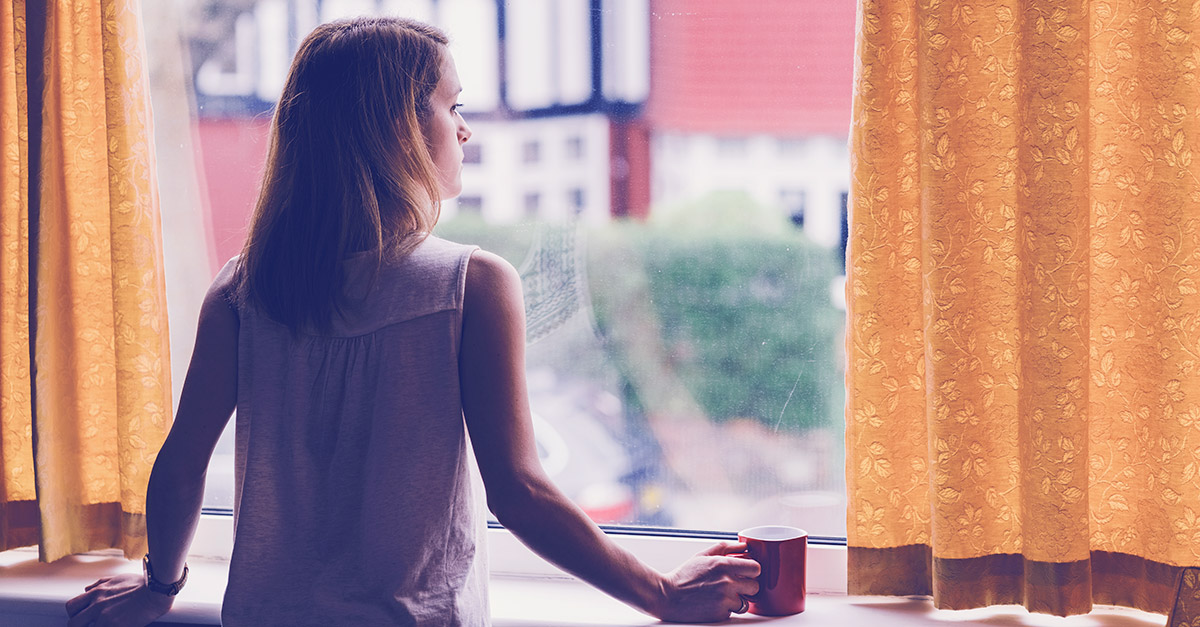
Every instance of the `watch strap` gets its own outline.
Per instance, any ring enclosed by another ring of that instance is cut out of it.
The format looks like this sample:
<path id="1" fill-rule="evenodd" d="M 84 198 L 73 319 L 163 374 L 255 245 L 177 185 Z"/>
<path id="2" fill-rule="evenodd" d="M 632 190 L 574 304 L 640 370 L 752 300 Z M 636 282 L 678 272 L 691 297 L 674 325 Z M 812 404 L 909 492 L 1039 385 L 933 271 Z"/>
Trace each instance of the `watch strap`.
<path id="1" fill-rule="evenodd" d="M 179 580 L 173 583 L 164 583 L 156 579 L 151 565 L 149 553 L 143 559 L 143 565 L 147 586 L 151 591 L 169 596 L 174 596 L 178 594 L 187 581 L 189 569 L 185 562 L 182 576 Z"/>

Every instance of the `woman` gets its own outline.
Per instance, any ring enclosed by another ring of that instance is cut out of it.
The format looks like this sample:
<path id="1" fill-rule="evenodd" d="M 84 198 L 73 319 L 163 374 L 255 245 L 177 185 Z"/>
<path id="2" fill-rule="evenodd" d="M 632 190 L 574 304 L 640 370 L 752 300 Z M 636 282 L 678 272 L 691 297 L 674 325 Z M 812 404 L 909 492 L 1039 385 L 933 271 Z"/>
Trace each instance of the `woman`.
<path id="1" fill-rule="evenodd" d="M 758 564 L 735 556 L 745 545 L 721 542 L 669 574 L 660 574 L 614 544 L 550 482 L 537 459 L 524 376 L 524 309 L 519 277 L 511 265 L 493 254 L 429 236 L 442 201 L 461 192 L 462 146 L 472 134 L 458 112 L 459 79 L 443 33 L 425 24 L 393 18 L 366 18 L 325 24 L 306 37 L 295 58 L 274 118 L 266 172 L 246 246 L 217 276 L 202 305 L 197 340 L 174 425 L 155 463 L 147 496 L 149 548 L 145 575 L 103 578 L 67 604 L 71 625 L 145 625 L 166 612 L 186 575 L 185 556 L 199 516 L 206 466 L 223 427 L 237 407 L 235 540 L 222 614 L 223 625 L 485 625 L 489 623 L 481 516 L 471 492 L 468 454 L 475 454 L 490 509 L 502 524 L 540 555 L 605 592 L 653 616 L 672 621 L 713 621 L 746 609 L 744 598 L 757 591 Z"/>

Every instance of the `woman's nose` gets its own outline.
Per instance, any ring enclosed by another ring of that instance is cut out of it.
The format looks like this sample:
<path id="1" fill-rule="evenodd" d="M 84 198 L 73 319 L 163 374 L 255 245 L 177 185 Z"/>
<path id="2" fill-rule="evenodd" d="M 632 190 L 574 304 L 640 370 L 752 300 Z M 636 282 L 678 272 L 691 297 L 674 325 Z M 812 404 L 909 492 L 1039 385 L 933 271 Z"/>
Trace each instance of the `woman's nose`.
<path id="1" fill-rule="evenodd" d="M 460 143 L 464 143 L 469 140 L 473 133 L 465 121 L 461 123 L 459 131 L 459 139 Z"/>

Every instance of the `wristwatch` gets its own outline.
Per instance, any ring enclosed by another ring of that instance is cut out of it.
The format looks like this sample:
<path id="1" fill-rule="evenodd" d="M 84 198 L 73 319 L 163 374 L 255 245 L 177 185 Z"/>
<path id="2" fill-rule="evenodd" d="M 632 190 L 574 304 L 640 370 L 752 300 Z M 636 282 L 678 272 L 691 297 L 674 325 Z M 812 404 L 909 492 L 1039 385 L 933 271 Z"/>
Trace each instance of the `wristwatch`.
<path id="1" fill-rule="evenodd" d="M 169 596 L 174 596 L 178 594 L 185 584 L 187 580 L 189 568 L 185 562 L 182 576 L 178 581 L 169 584 L 158 581 L 154 575 L 148 553 L 143 559 L 143 567 L 146 579 L 147 586 L 151 591 Z"/>

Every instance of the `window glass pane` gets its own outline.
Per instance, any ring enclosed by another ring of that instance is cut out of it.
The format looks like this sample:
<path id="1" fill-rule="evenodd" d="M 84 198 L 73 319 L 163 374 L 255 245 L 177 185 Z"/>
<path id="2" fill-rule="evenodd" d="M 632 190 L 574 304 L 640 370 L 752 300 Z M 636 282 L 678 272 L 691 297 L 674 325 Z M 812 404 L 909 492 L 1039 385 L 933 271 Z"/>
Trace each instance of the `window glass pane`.
<path id="1" fill-rule="evenodd" d="M 500 92 L 499 57 L 496 53 L 499 45 L 498 8 L 494 0 L 440 0 L 437 7 L 441 26 L 451 34 L 451 50 L 456 60 L 462 84 L 471 86 L 461 100 L 464 112 L 495 110 L 499 104 Z M 395 7 L 393 14 L 416 19 L 422 19 L 418 14 L 406 13 L 404 7 Z"/>
<path id="2" fill-rule="evenodd" d="M 514 106 L 520 109 L 535 109 L 552 106 L 556 101 L 556 82 L 553 64 L 555 57 L 552 47 L 554 43 L 556 30 L 551 9 L 556 0 L 525 0 L 506 7 L 505 20 L 507 30 L 506 45 L 508 71 L 506 77 L 508 100 Z"/>
<path id="3" fill-rule="evenodd" d="M 444 204 L 438 235 L 495 250 L 519 268 L 525 281 L 528 325 L 528 378 L 539 456 L 559 486 L 599 522 L 727 531 L 757 524 L 793 524 L 819 535 L 845 535 L 843 448 L 843 289 L 849 177 L 847 152 L 855 6 L 840 0 L 729 2 L 718 0 L 537 0 L 185 0 L 179 3 L 143 3 L 152 71 L 176 388 L 182 384 L 203 290 L 222 264 L 240 250 L 262 172 L 270 114 L 298 42 L 320 21 L 342 15 L 376 13 L 432 20 L 448 28 L 464 88 L 462 101 L 475 138 L 467 145 L 462 197 Z M 232 507 L 232 430 L 221 441 L 209 473 L 208 508 Z"/>

